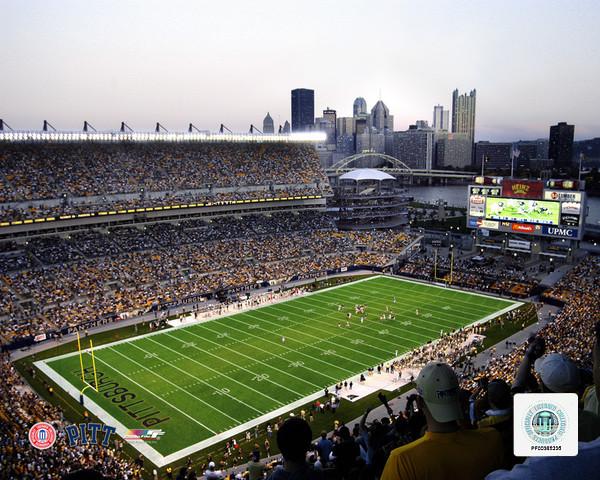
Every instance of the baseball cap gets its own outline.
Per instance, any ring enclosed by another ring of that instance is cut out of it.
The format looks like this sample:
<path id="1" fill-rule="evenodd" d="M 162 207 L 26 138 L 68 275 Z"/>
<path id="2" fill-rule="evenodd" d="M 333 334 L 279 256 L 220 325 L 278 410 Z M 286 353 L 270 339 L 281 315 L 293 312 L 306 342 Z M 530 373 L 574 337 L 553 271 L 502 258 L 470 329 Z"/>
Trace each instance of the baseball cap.
<path id="1" fill-rule="evenodd" d="M 419 394 L 423 399 L 434 419 L 439 422 L 448 422 L 461 419 L 463 416 L 459 401 L 459 386 L 457 376 L 451 367 L 445 363 L 433 362 L 429 362 L 420 372 L 415 382 Z"/>
<path id="2" fill-rule="evenodd" d="M 568 393 L 575 392 L 580 384 L 580 376 L 579 371 L 575 363 L 567 357 L 559 353 L 550 353 L 536 360 L 534 366 L 536 371 L 539 375 L 544 385 L 551 391 L 555 393 Z"/>
<path id="3" fill-rule="evenodd" d="M 487 390 L 487 394 L 489 402 L 497 408 L 501 409 L 505 409 L 511 407 L 512 403 L 512 398 L 510 386 L 502 379 L 495 379 L 488 383 Z"/>
<path id="4" fill-rule="evenodd" d="M 210 461 L 212 462 L 209 462 L 208 467 L 211 468 L 215 468 L 215 466 L 216 466 L 214 461 Z"/>

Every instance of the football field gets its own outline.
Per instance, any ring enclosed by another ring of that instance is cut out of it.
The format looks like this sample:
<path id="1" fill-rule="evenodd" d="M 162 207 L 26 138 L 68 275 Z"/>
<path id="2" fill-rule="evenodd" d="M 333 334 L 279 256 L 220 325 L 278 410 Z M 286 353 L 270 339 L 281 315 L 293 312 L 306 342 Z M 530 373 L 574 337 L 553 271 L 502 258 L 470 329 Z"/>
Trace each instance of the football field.
<path id="1" fill-rule="evenodd" d="M 221 440 L 236 437 L 254 426 L 322 396 L 323 389 L 348 378 L 357 383 L 359 373 L 438 338 L 441 330 L 445 332 L 496 316 L 520 305 L 520 303 L 386 276 L 376 276 L 251 310 L 192 325 L 167 329 L 95 348 L 94 353 L 99 391 L 85 389 L 85 406 L 105 423 L 116 427 L 120 436 L 132 429 L 163 430 L 159 440 L 148 442 L 136 441 L 132 444 L 159 467 L 165 465 Z M 77 399 L 83 386 L 79 354 L 72 353 L 34 363 L 61 387 Z M 86 352 L 83 362 L 87 382 L 94 384 L 91 356 Z M 354 311 L 355 304 L 366 304 L 366 318 L 362 324 Z M 395 319 L 380 320 L 380 314 L 387 309 L 395 314 Z M 348 312 L 353 315 L 346 326 Z"/>

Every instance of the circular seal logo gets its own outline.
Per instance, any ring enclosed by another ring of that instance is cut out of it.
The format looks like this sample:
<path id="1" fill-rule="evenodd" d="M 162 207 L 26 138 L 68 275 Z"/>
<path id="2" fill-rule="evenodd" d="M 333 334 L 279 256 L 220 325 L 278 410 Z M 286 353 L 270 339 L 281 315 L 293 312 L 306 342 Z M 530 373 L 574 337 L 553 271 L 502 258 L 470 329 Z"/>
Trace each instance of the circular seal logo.
<path id="1" fill-rule="evenodd" d="M 556 442 L 565 434 L 567 422 L 567 417 L 563 409 L 559 406 L 555 404 L 547 402 L 543 402 L 534 405 L 529 408 L 524 418 L 524 428 L 530 439 L 539 444 L 551 444 Z"/>
<path id="2" fill-rule="evenodd" d="M 56 440 L 56 432 L 53 426 L 46 422 L 40 422 L 35 424 L 30 428 L 28 436 L 30 442 L 32 446 L 38 449 L 42 450 L 50 448 L 54 444 Z"/>

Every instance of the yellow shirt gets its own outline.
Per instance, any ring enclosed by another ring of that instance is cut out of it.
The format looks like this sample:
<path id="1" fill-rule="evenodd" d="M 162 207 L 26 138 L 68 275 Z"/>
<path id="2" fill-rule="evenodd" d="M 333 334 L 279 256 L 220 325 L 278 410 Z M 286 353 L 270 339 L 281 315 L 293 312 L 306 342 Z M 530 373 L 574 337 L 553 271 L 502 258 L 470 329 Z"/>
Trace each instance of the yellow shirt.
<path id="1" fill-rule="evenodd" d="M 381 480 L 480 480 L 492 471 L 502 467 L 503 457 L 503 447 L 500 434 L 494 428 L 483 428 L 475 430 L 461 430 L 450 433 L 436 433 L 426 432 L 424 436 L 413 442 L 392 451 L 384 469 Z"/>

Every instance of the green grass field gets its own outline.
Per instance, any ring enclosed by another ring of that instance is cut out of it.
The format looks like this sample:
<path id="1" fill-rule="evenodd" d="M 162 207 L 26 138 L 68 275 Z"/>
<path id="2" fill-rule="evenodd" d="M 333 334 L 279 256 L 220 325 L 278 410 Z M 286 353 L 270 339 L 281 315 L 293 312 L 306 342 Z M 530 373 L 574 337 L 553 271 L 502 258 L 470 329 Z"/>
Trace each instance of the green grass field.
<path id="1" fill-rule="evenodd" d="M 322 390 L 342 380 L 354 378 L 368 368 L 414 349 L 440 336 L 440 330 L 450 331 L 486 318 L 490 318 L 517 305 L 511 301 L 380 276 L 325 290 L 284 302 L 181 328 L 170 329 L 103 346 L 94 350 L 100 391 L 86 390 L 86 407 L 107 424 L 116 426 L 119 433 L 129 429 L 161 429 L 164 433 L 160 440 L 152 442 L 135 442 L 135 446 L 156 465 L 162 466 L 226 438 L 236 437 L 257 424 L 322 395 Z M 64 389 L 77 398 L 83 385 L 78 354 L 69 354 L 35 363 L 39 368 Z M 362 325 L 354 312 L 354 304 L 368 304 L 367 317 Z M 87 382 L 93 382 L 90 354 L 83 356 Z M 378 320 L 387 307 L 396 314 L 395 320 Z M 353 312 L 350 327 L 346 327 L 346 313 Z M 338 312 L 338 304 L 344 304 L 343 310 Z"/>

